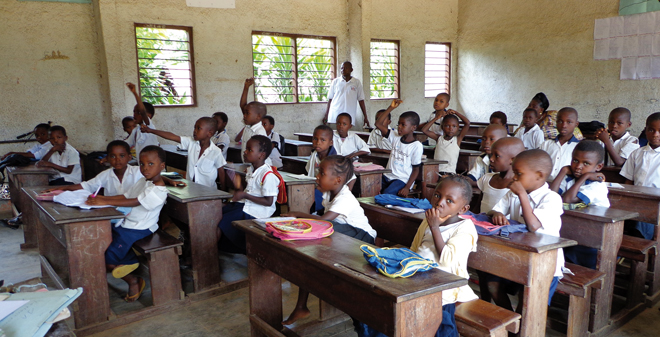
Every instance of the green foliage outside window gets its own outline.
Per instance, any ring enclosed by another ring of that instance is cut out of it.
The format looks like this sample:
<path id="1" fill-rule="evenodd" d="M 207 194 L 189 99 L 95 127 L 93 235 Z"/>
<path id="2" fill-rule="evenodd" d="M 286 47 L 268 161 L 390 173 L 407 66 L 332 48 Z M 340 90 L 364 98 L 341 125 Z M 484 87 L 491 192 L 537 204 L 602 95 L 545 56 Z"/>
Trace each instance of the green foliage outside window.
<path id="1" fill-rule="evenodd" d="M 388 42 L 372 41 L 370 45 L 370 98 L 398 98 L 398 83 L 399 59 L 398 44 L 395 42 Z"/>

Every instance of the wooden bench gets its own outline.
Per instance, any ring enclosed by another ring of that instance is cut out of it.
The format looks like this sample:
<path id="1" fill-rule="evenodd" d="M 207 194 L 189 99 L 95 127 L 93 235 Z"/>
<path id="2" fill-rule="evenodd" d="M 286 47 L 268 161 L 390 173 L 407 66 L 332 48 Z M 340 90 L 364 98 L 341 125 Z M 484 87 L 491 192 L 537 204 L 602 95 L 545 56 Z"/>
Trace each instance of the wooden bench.
<path id="1" fill-rule="evenodd" d="M 657 248 L 657 242 L 640 238 L 624 235 L 618 255 L 630 260 L 630 270 L 627 289 L 626 304 L 626 308 L 630 309 L 644 303 L 644 290 L 646 279 L 646 274 L 648 267 L 648 258 L 650 253 Z"/>
<path id="2" fill-rule="evenodd" d="M 504 337 L 508 336 L 508 332 L 514 333 L 518 333 L 520 326 L 521 315 L 488 302 L 479 299 L 473 301 L 457 304 L 455 312 L 456 325 L 461 336 L 468 337 L 479 337 L 483 336 Z"/>
<path id="3" fill-rule="evenodd" d="M 174 301 L 180 300 L 184 298 L 184 294 L 182 290 L 178 256 L 182 254 L 182 249 L 183 243 L 165 232 L 160 230 L 138 241 L 133 244 L 133 248 L 137 250 L 144 258 L 144 262 L 149 271 L 152 297 L 154 306 L 162 305 Z"/>
<path id="4" fill-rule="evenodd" d="M 571 270 L 574 275 L 568 274 L 564 274 L 557 287 L 557 293 L 569 296 L 568 319 L 566 326 L 567 337 L 588 336 L 590 306 L 592 289 L 602 289 L 604 279 L 606 274 L 602 272 L 577 265 L 569 263 L 565 263 L 565 267 Z"/>

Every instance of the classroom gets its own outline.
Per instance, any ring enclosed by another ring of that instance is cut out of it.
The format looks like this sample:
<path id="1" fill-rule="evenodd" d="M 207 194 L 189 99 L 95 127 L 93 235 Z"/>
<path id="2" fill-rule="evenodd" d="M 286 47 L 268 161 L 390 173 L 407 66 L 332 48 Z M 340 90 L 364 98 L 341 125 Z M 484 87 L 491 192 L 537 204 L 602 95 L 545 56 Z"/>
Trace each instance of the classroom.
<path id="1" fill-rule="evenodd" d="M 415 336 L 442 332 L 447 316 L 450 328 L 465 336 L 655 336 L 660 328 L 660 160 L 648 159 L 660 142 L 660 5 L 651 0 L 3 0 L 0 4 L 0 155 L 25 153 L 34 162 L 0 162 L 0 294 L 25 281 L 28 286 L 83 289 L 69 307 L 70 317 L 55 324 L 46 336 Z M 436 267 L 407 278 L 388 278 L 371 266 L 364 247 L 409 248 Z M 314 219 L 312 227 L 333 224 L 334 232 L 328 239 L 280 241 L 263 220 L 277 216 Z M 474 222 L 472 245 L 463 242 L 460 267 L 444 268 L 436 228 Z M 62 190 L 87 191 L 82 204 L 113 206 L 83 210 L 52 202 L 55 180 L 72 185 Z M 388 206 L 379 197 L 427 199 L 426 212 L 413 213 Z M 115 260 L 107 259 L 121 234 L 114 227 L 144 232 Z M 554 198 L 557 212 L 536 213 L 540 189 Z M 466 203 L 435 212 L 450 190 L 461 195 Z M 521 233 L 483 234 L 501 225 Z M 493 161 L 494 151 L 510 157 L 505 164 Z M 0 318 L 0 337 L 11 323 Z M 536 170 L 533 183 L 520 170 Z M 615 132 L 617 118 L 631 123 Z M 581 263 L 587 249 L 594 262 Z M 139 210 L 148 220 L 132 219 Z"/>

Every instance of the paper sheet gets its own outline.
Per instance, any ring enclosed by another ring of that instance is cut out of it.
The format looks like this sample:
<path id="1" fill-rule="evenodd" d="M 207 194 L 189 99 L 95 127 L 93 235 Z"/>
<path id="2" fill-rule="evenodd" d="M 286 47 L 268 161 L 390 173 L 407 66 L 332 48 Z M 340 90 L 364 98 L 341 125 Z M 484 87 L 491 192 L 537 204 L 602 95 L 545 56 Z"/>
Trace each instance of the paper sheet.
<path id="1" fill-rule="evenodd" d="M 650 79 L 652 78 L 651 67 L 651 58 L 652 57 L 649 56 L 645 57 L 641 57 L 637 58 L 636 69 L 636 78 L 639 79 Z"/>
<path id="2" fill-rule="evenodd" d="M 644 35 L 640 35 L 638 39 L 638 56 L 648 56 L 652 55 L 652 52 L 654 36 L 653 34 L 646 34 Z"/>
<path id="3" fill-rule="evenodd" d="M 614 17 L 610 18 L 610 35 L 609 33 L 610 38 L 615 37 L 620 37 L 624 35 L 624 17 L 618 16 L 620 17 Z"/>
<path id="4" fill-rule="evenodd" d="M 651 66 L 651 74 L 652 78 L 660 78 L 660 56 L 654 56 L 652 57 Z"/>
<path id="5" fill-rule="evenodd" d="M 648 34 L 653 33 L 655 32 L 656 20 L 656 12 L 650 12 L 652 13 L 647 13 L 640 15 L 639 24 L 639 29 L 638 33 L 641 34 Z"/>
<path id="6" fill-rule="evenodd" d="M 608 187 L 617 188 L 623 188 L 623 186 L 621 184 L 617 183 L 606 183 Z"/>
<path id="7" fill-rule="evenodd" d="M 610 21 L 609 17 L 604 19 L 599 19 L 595 20 L 594 33 L 594 39 L 597 40 L 606 39 L 610 37 Z"/>
<path id="8" fill-rule="evenodd" d="M 302 174 L 294 174 L 288 173 L 289 176 L 302 180 L 316 180 L 316 177 L 312 177 Z"/>
<path id="9" fill-rule="evenodd" d="M 596 40 L 594 44 L 594 59 L 597 60 L 608 60 L 609 58 L 609 49 L 610 39 L 602 39 L 600 40 Z"/>
<path id="10" fill-rule="evenodd" d="M 625 16 L 624 19 L 624 35 L 627 36 L 636 35 L 638 34 L 639 20 L 639 15 L 631 15 L 629 16 Z"/>
<path id="11" fill-rule="evenodd" d="M 71 207 L 78 207 L 82 209 L 103 208 L 110 207 L 114 207 L 106 205 L 102 206 L 96 206 L 88 205 L 85 203 L 87 199 L 92 193 L 91 193 L 83 189 L 82 190 L 70 191 L 66 191 L 54 197 L 52 201 Z"/>
<path id="12" fill-rule="evenodd" d="M 425 210 L 423 209 L 415 208 L 411 208 L 400 206 L 392 206 L 393 209 L 395 209 L 409 213 L 413 214 L 425 212 Z"/>
<path id="13" fill-rule="evenodd" d="M 236 8 L 235 7 L 235 0 L 186 0 L 187 6 L 192 7 L 217 8 L 232 9 Z"/>
<path id="14" fill-rule="evenodd" d="M 29 301 L 26 300 L 22 301 L 17 301 L 9 300 L 7 301 L 0 301 L 0 321 L 11 314 L 12 313 L 22 306 L 29 302 Z"/>
<path id="15" fill-rule="evenodd" d="M 629 58 L 623 58 L 621 64 L 620 80 L 632 80 L 636 79 L 636 64 L 637 58 L 635 57 L 631 57 Z"/>
<path id="16" fill-rule="evenodd" d="M 622 57 L 634 57 L 638 56 L 638 48 L 639 44 L 637 35 L 633 36 L 627 36 L 623 38 L 623 44 Z"/>
<path id="17" fill-rule="evenodd" d="M 624 38 L 622 37 L 616 37 L 618 38 L 613 38 L 609 39 L 609 59 L 618 59 L 622 58 L 623 44 Z"/>

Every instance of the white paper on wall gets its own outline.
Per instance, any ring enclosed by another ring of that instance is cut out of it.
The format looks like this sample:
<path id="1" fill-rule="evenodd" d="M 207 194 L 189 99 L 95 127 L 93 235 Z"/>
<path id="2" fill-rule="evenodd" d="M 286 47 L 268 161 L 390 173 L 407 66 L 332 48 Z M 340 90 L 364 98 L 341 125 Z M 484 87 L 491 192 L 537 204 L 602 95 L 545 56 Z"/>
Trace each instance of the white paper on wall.
<path id="1" fill-rule="evenodd" d="M 634 57 L 638 56 L 638 46 L 639 44 L 637 35 L 633 36 L 627 36 L 623 38 L 623 47 L 622 56 L 625 57 Z"/>
<path id="2" fill-rule="evenodd" d="M 632 80 L 636 79 L 636 64 L 637 58 L 635 57 L 631 57 L 629 58 L 623 58 L 621 64 L 620 80 Z"/>
<path id="3" fill-rule="evenodd" d="M 609 39 L 609 59 L 618 59 L 622 58 L 623 42 L 624 37 L 616 37 L 618 38 L 613 38 Z"/>
<path id="4" fill-rule="evenodd" d="M 609 59 L 609 47 L 610 39 L 603 39 L 601 40 L 596 40 L 594 44 L 594 59 L 597 60 L 605 60 Z"/>
<path id="5" fill-rule="evenodd" d="M 614 17 L 610 18 L 610 37 L 620 37 L 624 35 L 624 18 L 619 16 L 620 17 Z"/>
<path id="6" fill-rule="evenodd" d="M 192 7 L 217 8 L 232 9 L 236 8 L 235 7 L 235 0 L 186 0 L 187 6 Z"/>
<path id="7" fill-rule="evenodd" d="M 652 78 L 651 67 L 651 61 L 652 61 L 650 56 L 646 57 L 641 57 L 637 58 L 636 65 L 636 79 L 650 79 Z"/>
<path id="8" fill-rule="evenodd" d="M 623 32 L 625 36 L 629 36 L 638 34 L 639 20 L 640 19 L 639 15 L 629 15 L 624 17 L 624 32 Z"/>
<path id="9" fill-rule="evenodd" d="M 595 20 L 594 33 L 594 39 L 597 40 L 606 39 L 610 37 L 610 18 L 606 18 L 604 19 L 599 19 Z"/>
<path id="10" fill-rule="evenodd" d="M 654 38 L 653 34 L 647 34 L 643 35 L 638 36 L 638 56 L 651 56 L 652 54 L 653 42 L 653 38 Z"/>
<path id="11" fill-rule="evenodd" d="M 641 15 L 640 14 L 639 24 L 639 28 L 638 33 L 641 34 L 648 34 L 653 33 L 655 32 L 656 18 L 656 12 L 648 12 L 650 13 L 645 13 Z"/>
<path id="12" fill-rule="evenodd" d="M 651 74 L 652 78 L 660 78 L 660 56 L 653 56 L 651 62 Z"/>

